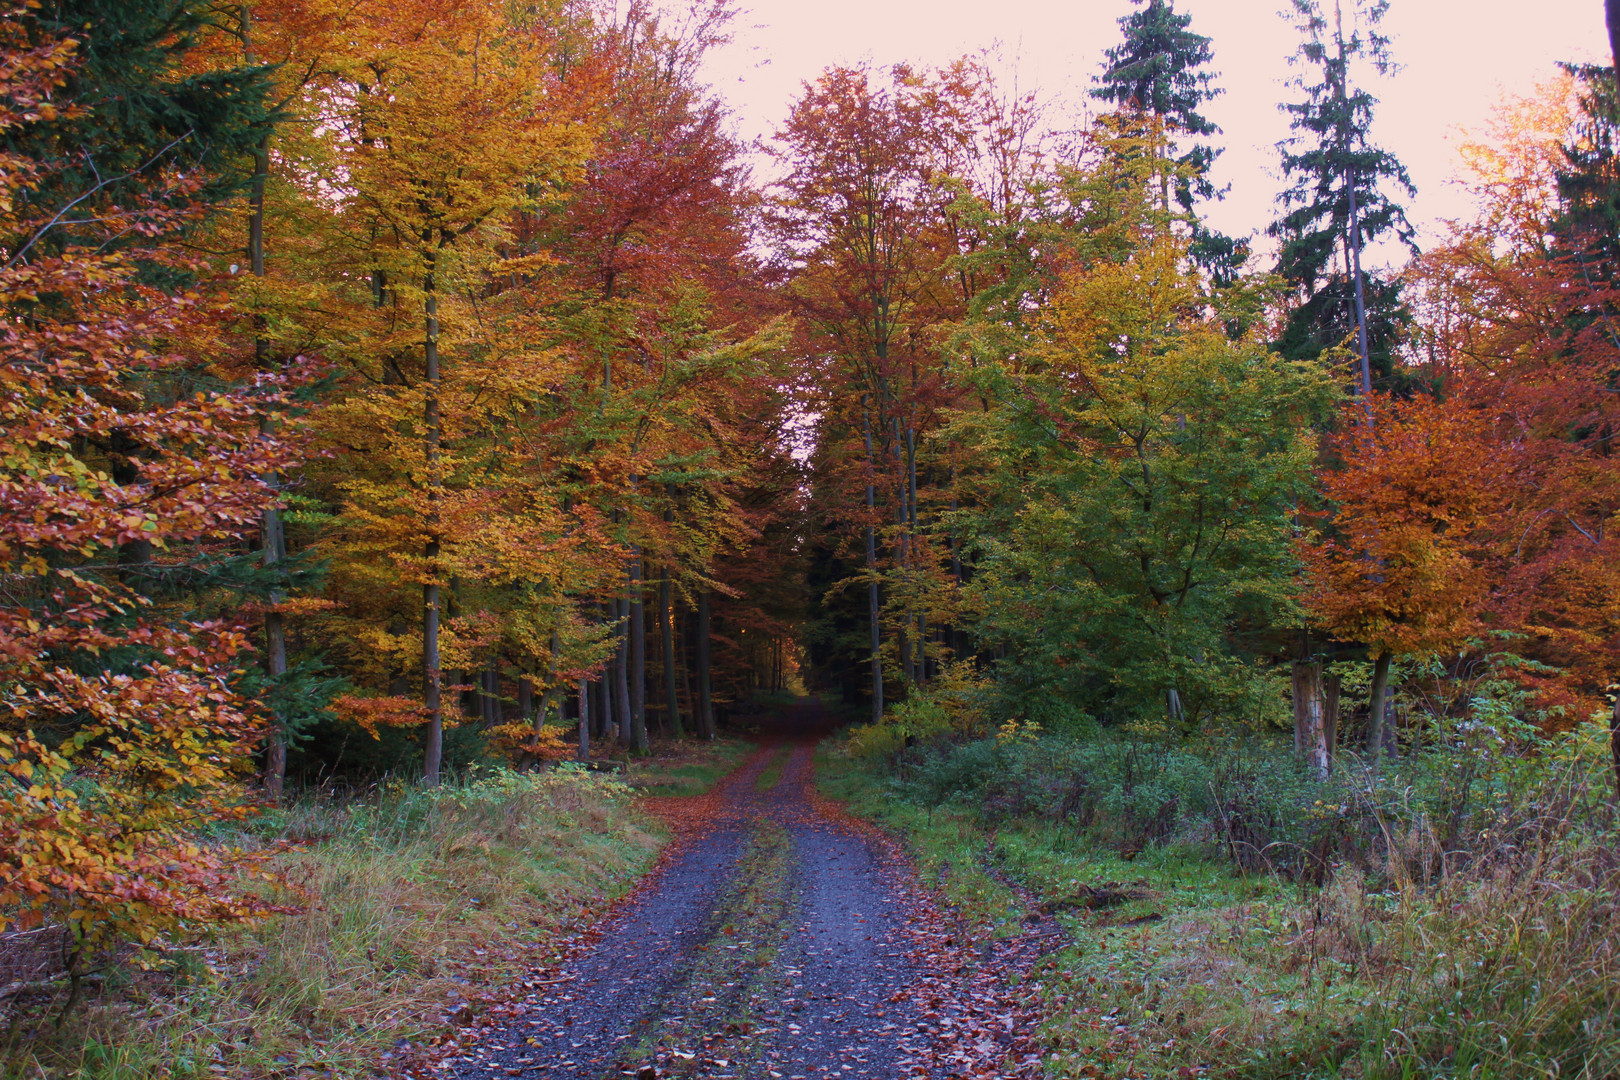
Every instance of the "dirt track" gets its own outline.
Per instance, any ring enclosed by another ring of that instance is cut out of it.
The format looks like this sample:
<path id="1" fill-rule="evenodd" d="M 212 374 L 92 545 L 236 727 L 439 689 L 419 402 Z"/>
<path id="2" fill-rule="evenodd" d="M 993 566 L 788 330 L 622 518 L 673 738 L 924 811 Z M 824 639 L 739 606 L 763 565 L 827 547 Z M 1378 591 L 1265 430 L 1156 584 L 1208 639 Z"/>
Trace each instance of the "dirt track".
<path id="1" fill-rule="evenodd" d="M 782 742 L 767 745 L 704 800 L 703 825 L 678 843 L 655 876 L 587 935 L 558 969 L 536 977 L 530 998 L 439 1074 L 465 1078 L 500 1076 L 594 1080 L 610 1077 L 814 1078 L 834 1076 L 878 1080 L 937 1073 L 929 1064 L 938 1021 L 917 988 L 938 982 L 924 971 L 918 925 L 928 920 L 906 871 L 889 847 L 818 800 L 810 785 L 812 749 L 823 725 L 814 703 L 795 708 L 777 731 L 792 750 L 779 781 L 764 793 L 755 784 Z"/>

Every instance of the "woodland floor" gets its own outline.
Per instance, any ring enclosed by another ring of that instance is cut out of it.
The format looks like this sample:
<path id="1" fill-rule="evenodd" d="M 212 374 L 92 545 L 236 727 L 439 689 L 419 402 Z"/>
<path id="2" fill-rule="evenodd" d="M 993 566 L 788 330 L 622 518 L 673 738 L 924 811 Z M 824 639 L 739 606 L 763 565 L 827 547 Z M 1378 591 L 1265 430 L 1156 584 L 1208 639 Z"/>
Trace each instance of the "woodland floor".
<path id="1" fill-rule="evenodd" d="M 922 889 L 899 846 L 814 792 L 813 747 L 830 725 L 814 700 L 792 708 L 765 732 L 761 749 L 705 796 L 648 799 L 649 808 L 676 826 L 678 837 L 649 878 L 565 948 L 555 965 L 531 972 L 504 1000 L 467 1021 L 432 1057 L 409 1068 L 416 1076 L 573 1078 L 668 1077 L 888 1080 L 905 1076 L 1014 1076 L 1038 1073 L 1038 1054 L 1022 1037 L 1032 1027 L 1011 987 L 1038 957 L 1063 943 L 1054 926 L 1037 921 L 1019 938 L 975 946 L 957 916 Z"/>

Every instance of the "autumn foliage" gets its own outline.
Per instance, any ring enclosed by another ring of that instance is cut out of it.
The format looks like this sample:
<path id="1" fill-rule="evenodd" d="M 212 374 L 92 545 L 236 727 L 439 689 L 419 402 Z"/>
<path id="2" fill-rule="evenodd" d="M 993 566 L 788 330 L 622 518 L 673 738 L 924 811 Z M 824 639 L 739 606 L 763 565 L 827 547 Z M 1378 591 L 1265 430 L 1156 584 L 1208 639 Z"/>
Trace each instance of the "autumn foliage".
<path id="1" fill-rule="evenodd" d="M 0 304 L 7 313 L 0 332 L 0 556 L 7 582 L 0 612 L 0 766 L 8 776 L 0 797 L 0 921 L 35 922 L 46 912 L 67 920 L 79 951 L 113 933 L 149 936 L 168 927 L 238 917 L 251 909 L 220 886 L 236 872 L 220 854 L 200 848 L 194 831 L 213 818 L 237 813 L 263 718 L 231 685 L 248 643 L 235 620 L 178 617 L 151 598 L 150 583 L 184 571 L 184 560 L 250 530 L 275 495 L 261 478 L 298 460 L 297 443 L 264 434 L 260 423 L 284 402 L 275 380 L 261 379 L 224 389 L 196 389 L 210 363 L 175 350 L 175 342 L 205 338 L 221 310 L 206 279 L 186 291 L 164 291 L 144 283 L 143 265 L 187 270 L 161 242 L 183 223 L 161 200 L 193 182 L 167 169 L 152 176 L 151 201 L 104 210 L 96 226 L 110 236 L 133 232 L 143 244 L 116 252 L 52 243 L 53 208 L 34 206 L 30 196 L 50 175 L 48 163 L 12 154 L 0 172 Z M 0 128 L 14 136 L 56 115 L 50 99 L 76 61 L 73 39 L 29 43 L 20 9 L 0 16 L 0 43 L 8 60 L 0 76 Z"/>
<path id="2" fill-rule="evenodd" d="M 81 946 L 247 916 L 230 853 L 201 841 L 208 827 L 312 779 L 441 778 L 493 757 L 529 769 L 560 758 L 647 753 L 655 736 L 710 738 L 765 691 L 822 690 L 885 721 L 962 708 L 961 730 L 1084 732 L 1106 724 L 1161 735 L 1278 728 L 1326 668 L 1373 672 L 1373 698 L 1438 658 L 1486 655 L 1523 693 L 1513 708 L 1544 728 L 1578 724 L 1604 705 L 1620 659 L 1620 455 L 1620 272 L 1612 233 L 1612 95 L 1588 73 L 1550 86 L 1464 146 L 1480 214 L 1356 300 L 1361 240 L 1404 234 L 1398 161 L 1364 144 L 1373 98 L 1344 91 L 1324 12 L 1301 0 L 1312 105 L 1294 105 L 1296 146 L 1275 275 L 1199 217 L 1212 197 L 1209 44 L 1166 4 L 1131 18 L 1095 97 L 1116 107 L 1081 124 L 1002 77 L 993 51 L 937 66 L 836 65 L 802 87 L 770 144 L 771 182 L 757 179 L 702 62 L 728 35 L 725 3 L 518 6 L 492 1 L 182 3 L 127 68 L 30 4 L 0 15 L 0 768 L 0 922 L 65 921 Z M 1357 302 L 1374 308 L 1365 381 L 1346 376 Z M 1380 703 L 1345 708 L 1340 727 L 1379 727 Z"/>

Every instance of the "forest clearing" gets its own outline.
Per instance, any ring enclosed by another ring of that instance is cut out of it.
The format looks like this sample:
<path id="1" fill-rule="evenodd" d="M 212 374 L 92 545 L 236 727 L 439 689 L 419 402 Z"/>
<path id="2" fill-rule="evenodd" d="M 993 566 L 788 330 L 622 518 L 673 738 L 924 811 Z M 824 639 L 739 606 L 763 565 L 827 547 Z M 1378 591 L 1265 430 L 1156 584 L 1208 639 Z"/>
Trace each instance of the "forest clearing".
<path id="1" fill-rule="evenodd" d="M 992 44 L 944 63 L 832 62 L 799 86 L 768 135 L 748 138 L 707 66 L 747 15 L 728 0 L 17 0 L 0 4 L 0 1080 L 423 1078 L 1211 1078 L 1605 1080 L 1620 1075 L 1620 413 L 1620 94 L 1615 65 L 1571 57 L 1454 138 L 1462 218 L 1412 222 L 1413 177 L 1375 125 L 1401 58 L 1390 0 L 1288 0 L 1276 169 L 1219 183 L 1221 50 L 1252 27 L 1194 19 L 1209 0 L 1110 0 L 1110 37 L 1073 45 L 1090 66 L 1081 100 L 1033 88 Z M 1274 214 L 1230 235 L 1212 224 L 1227 196 L 1264 188 Z M 1620 57 L 1620 0 L 1589 1 L 1609 31 L 1601 56 Z"/>

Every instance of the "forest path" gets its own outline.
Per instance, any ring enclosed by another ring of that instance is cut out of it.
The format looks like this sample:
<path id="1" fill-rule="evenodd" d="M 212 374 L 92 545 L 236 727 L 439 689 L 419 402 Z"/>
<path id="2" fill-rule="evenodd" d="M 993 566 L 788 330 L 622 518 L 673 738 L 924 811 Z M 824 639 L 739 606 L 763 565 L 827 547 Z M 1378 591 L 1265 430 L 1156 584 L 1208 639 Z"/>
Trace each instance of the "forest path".
<path id="1" fill-rule="evenodd" d="M 815 795 L 811 782 L 813 748 L 828 726 L 818 702 L 794 706 L 757 753 L 706 796 L 686 802 L 689 826 L 648 881 L 580 940 L 554 970 L 535 974 L 499 1023 L 482 1028 L 472 1046 L 439 1067 L 460 1080 L 496 1076 L 597 1080 L 627 1076 L 813 1080 L 826 1077 L 879 1080 L 932 1073 L 937 1018 L 923 990 L 940 982 L 925 975 L 917 923 L 931 918 L 918 904 L 915 882 L 891 847 Z M 785 754 L 780 780 L 763 792 L 757 788 L 763 773 Z"/>

